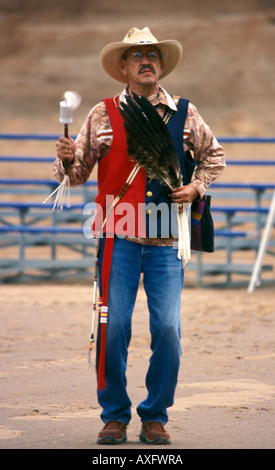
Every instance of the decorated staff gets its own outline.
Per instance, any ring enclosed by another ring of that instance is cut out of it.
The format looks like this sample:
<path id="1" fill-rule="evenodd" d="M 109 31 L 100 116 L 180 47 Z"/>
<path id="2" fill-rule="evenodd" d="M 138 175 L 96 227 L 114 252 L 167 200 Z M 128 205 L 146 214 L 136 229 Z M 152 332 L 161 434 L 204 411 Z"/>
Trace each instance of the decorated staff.
<path id="1" fill-rule="evenodd" d="M 60 103 L 60 121 L 64 126 L 64 137 L 69 138 L 68 124 L 73 123 L 73 111 L 78 108 L 80 104 L 82 99 L 80 95 L 73 91 L 65 91 L 63 99 Z M 70 183 L 68 174 L 68 162 L 64 161 L 63 163 L 65 171 L 65 175 L 62 181 L 58 187 L 45 199 L 44 203 L 56 193 L 55 199 L 53 203 L 53 212 L 57 206 L 59 208 L 62 210 L 65 202 L 67 207 L 70 207 Z"/>
<path id="2" fill-rule="evenodd" d="M 120 102 L 120 112 L 123 118 L 127 139 L 127 146 L 129 156 L 142 167 L 143 167 L 152 178 L 156 178 L 164 184 L 172 191 L 183 185 L 183 181 L 178 156 L 170 133 L 164 121 L 146 98 L 133 93 L 134 100 L 127 96 L 125 96 L 127 104 Z M 182 259 L 184 268 L 190 259 L 190 240 L 187 210 L 190 204 L 181 204 L 176 210 L 178 226 L 178 257 Z"/>
<path id="3" fill-rule="evenodd" d="M 91 358 L 92 348 L 93 350 L 93 345 L 95 341 L 95 320 L 97 313 L 97 309 L 100 314 L 101 303 L 101 299 L 97 300 L 98 278 L 98 259 L 96 258 L 94 262 L 94 273 L 93 294 L 93 305 L 92 320 L 91 333 L 89 342 L 88 359 L 88 363 L 90 367 L 93 367 L 93 363 Z"/>

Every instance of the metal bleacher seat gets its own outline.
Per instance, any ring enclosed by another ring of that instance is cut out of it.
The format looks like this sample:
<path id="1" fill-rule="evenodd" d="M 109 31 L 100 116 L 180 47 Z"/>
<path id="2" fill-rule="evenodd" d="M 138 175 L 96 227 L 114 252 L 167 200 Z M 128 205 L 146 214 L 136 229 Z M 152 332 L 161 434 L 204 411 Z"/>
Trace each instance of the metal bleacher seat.
<path id="1" fill-rule="evenodd" d="M 87 218 L 86 204 L 93 203 L 97 188 L 96 182 L 91 180 L 80 187 L 73 188 L 72 192 L 75 199 L 70 208 L 52 211 L 52 203 L 42 204 L 43 196 L 48 195 L 59 185 L 54 179 L 10 178 L 0 178 L 0 282 L 17 281 L 28 279 L 59 279 L 71 277 L 91 277 L 95 252 L 95 240 L 83 233 L 83 226 Z M 233 278 L 235 274 L 245 279 L 251 274 L 254 259 L 260 242 L 261 234 L 268 212 L 268 202 L 275 184 L 271 183 L 238 183 L 233 181 L 228 183 L 213 183 L 208 192 L 213 196 L 211 210 L 215 225 L 215 253 L 210 255 L 193 252 L 187 270 L 195 272 L 196 284 L 200 286 L 215 285 L 229 286 L 242 284 L 239 280 L 235 282 Z M 52 162 L 54 157 L 11 156 L 0 156 L 0 162 L 19 162 L 23 164 L 29 162 L 39 164 Z M 275 165 L 275 160 L 235 160 L 226 164 L 231 165 Z M 251 250 L 252 256 L 246 261 L 236 259 L 236 254 Z M 45 136 L 23 136 L 22 139 L 43 140 Z M 269 271 L 273 269 L 273 265 L 265 264 L 262 271 Z M 43 257 L 40 253 L 43 247 L 49 250 Z M 6 139 L 15 138 L 13 134 L 1 136 Z M 21 195 L 28 197 L 29 201 L 21 200 Z M 37 248 L 38 252 L 32 255 L 32 250 Z M 222 281 L 217 281 L 220 276 L 224 277 Z M 51 140 L 58 136 L 50 136 Z M 275 143 L 275 139 L 271 139 L 271 143 Z"/>

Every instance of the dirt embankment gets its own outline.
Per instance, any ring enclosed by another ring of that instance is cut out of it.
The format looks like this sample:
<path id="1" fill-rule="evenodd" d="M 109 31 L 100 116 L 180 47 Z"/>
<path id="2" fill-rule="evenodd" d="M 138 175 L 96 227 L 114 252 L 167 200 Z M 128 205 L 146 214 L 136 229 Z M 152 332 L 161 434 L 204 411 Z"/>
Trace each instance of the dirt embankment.
<path id="1" fill-rule="evenodd" d="M 163 81 L 163 85 L 170 91 L 187 97 L 195 104 L 217 134 L 250 135 L 273 135 L 275 111 L 271 105 L 275 92 L 274 72 L 275 9 L 273 1 L 243 0 L 233 4 L 227 0 L 219 2 L 202 0 L 194 2 L 174 0 L 168 3 L 162 0 L 150 3 L 143 0 L 130 9 L 127 1 L 114 2 L 109 0 L 58 1 L 37 2 L 33 0 L 12 2 L 2 0 L 0 6 L 0 43 L 1 65 L 0 88 L 1 110 L 0 125 L 2 131 L 56 131 L 58 124 L 58 104 L 65 89 L 74 89 L 83 96 L 83 102 L 75 117 L 75 133 L 91 107 L 103 97 L 120 91 L 121 86 L 105 74 L 99 62 L 99 53 L 102 47 L 109 42 L 121 40 L 130 27 L 135 26 L 141 28 L 147 25 L 159 39 L 176 38 L 182 43 L 184 52 L 182 61 L 174 72 Z"/>

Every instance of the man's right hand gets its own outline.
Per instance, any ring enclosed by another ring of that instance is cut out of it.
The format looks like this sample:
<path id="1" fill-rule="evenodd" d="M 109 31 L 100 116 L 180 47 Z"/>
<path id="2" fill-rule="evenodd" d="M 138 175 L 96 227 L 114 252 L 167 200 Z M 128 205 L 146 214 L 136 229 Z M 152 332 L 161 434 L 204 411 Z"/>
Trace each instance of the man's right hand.
<path id="1" fill-rule="evenodd" d="M 71 137 L 67 138 L 62 136 L 56 144 L 56 150 L 58 158 L 64 161 L 72 162 L 74 158 L 76 150 L 76 145 L 74 141 Z"/>

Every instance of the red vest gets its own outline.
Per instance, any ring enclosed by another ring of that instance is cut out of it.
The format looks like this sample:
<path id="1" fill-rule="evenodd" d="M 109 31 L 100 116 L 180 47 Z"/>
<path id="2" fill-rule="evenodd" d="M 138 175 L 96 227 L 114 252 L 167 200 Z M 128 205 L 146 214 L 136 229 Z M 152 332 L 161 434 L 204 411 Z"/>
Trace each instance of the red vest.
<path id="1" fill-rule="evenodd" d="M 113 98 L 104 99 L 113 132 L 113 141 L 109 152 L 98 163 L 98 193 L 95 199 L 96 205 L 98 203 L 95 220 L 95 231 L 100 230 L 100 226 L 106 215 L 106 196 L 108 197 L 107 204 L 107 211 L 110 203 L 118 194 L 122 188 L 135 164 L 129 157 L 127 153 L 126 135 L 123 124 L 123 120 Z M 139 203 L 144 203 L 145 199 L 146 175 L 144 170 L 140 169 L 130 186 L 112 211 L 104 228 L 104 232 L 121 235 L 145 237 L 145 232 L 144 213 L 142 205 L 138 206 Z"/>
<path id="2" fill-rule="evenodd" d="M 144 220 L 143 209 L 139 218 L 138 203 L 143 203 L 145 198 L 146 174 L 141 168 L 132 183 L 124 195 L 111 212 L 104 229 L 106 236 L 103 253 L 100 296 L 99 301 L 102 304 L 99 310 L 99 333 L 100 339 L 98 349 L 97 365 L 98 381 L 98 390 L 106 388 L 105 369 L 106 327 L 108 319 L 108 286 L 114 239 L 112 234 L 144 237 L 146 233 Z M 123 124 L 123 120 L 113 98 L 104 100 L 110 120 L 113 133 L 113 140 L 112 145 L 107 155 L 98 161 L 98 193 L 95 199 L 96 205 L 96 216 L 92 230 L 101 232 L 101 227 L 106 215 L 106 209 L 108 210 L 108 206 L 120 192 L 135 165 L 129 158 L 127 152 L 126 135 Z M 106 207 L 106 196 L 110 197 Z M 126 220 L 127 227 L 122 223 Z"/>

